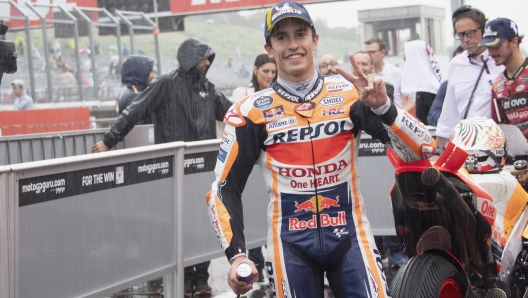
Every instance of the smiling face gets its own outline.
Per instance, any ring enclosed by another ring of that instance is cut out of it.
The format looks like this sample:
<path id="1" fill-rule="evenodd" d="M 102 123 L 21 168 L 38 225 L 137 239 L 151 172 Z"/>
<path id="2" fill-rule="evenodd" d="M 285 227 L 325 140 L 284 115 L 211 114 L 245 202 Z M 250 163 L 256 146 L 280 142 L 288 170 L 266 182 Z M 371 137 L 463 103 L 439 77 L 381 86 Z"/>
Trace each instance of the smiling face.
<path id="1" fill-rule="evenodd" d="M 270 62 L 263 65 L 258 68 L 254 65 L 254 73 L 257 79 L 260 90 L 256 90 L 259 91 L 268 87 L 272 84 L 276 77 L 277 72 L 277 68 L 275 64 L 271 62 Z"/>
<path id="2" fill-rule="evenodd" d="M 496 65 L 507 65 L 510 60 L 511 62 L 512 58 L 513 47 L 516 47 L 515 39 L 512 41 L 506 40 L 501 43 L 500 46 L 494 47 L 488 47 L 489 53 L 492 57 L 494 60 Z"/>
<path id="3" fill-rule="evenodd" d="M 322 56 L 319 62 L 319 70 L 322 75 L 326 76 L 330 76 L 337 75 L 337 67 L 338 65 L 336 59 L 331 55 L 326 54 Z"/>
<path id="4" fill-rule="evenodd" d="M 373 69 L 373 65 L 371 56 L 368 55 L 370 54 L 364 53 L 358 53 L 354 55 L 356 62 L 359 66 L 364 75 L 366 76 L 372 73 Z M 355 74 L 356 76 L 359 74 Z"/>
<path id="5" fill-rule="evenodd" d="M 295 82 L 301 82 L 309 79 L 315 73 L 313 58 L 314 52 L 317 48 L 318 40 L 318 35 L 312 36 L 312 31 L 310 26 L 303 20 L 296 18 L 287 18 L 278 22 L 275 26 L 269 37 L 271 46 L 266 44 L 265 48 L 269 55 L 276 59 L 279 76 L 285 80 Z"/>

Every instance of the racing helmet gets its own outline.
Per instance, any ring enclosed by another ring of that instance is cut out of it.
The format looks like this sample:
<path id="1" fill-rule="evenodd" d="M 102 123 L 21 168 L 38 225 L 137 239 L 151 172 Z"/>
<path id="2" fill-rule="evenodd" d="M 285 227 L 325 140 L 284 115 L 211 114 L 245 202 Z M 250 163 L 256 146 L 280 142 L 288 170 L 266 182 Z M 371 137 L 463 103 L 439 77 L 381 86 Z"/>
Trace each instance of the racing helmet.
<path id="1" fill-rule="evenodd" d="M 505 154 L 505 146 L 506 140 L 504 134 L 497 124 L 493 120 L 482 117 L 476 117 L 467 119 L 460 121 L 455 128 L 450 137 L 450 141 L 468 153 L 468 156 L 464 165 L 467 171 L 471 173 L 481 173 L 497 171 L 501 169 L 501 161 Z"/>

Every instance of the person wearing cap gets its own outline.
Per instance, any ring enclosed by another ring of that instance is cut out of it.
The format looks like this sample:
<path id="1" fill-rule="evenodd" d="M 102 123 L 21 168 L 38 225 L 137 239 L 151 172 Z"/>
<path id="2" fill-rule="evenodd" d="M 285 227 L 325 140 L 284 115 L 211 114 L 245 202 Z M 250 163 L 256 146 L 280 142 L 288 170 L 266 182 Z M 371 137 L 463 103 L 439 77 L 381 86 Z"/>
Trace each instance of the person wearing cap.
<path id="1" fill-rule="evenodd" d="M 495 122 L 513 124 L 519 128 L 528 140 L 528 97 L 528 60 L 522 53 L 519 46 L 523 39 L 524 35 L 519 35 L 519 31 L 516 23 L 510 19 L 504 18 L 498 18 L 489 22 L 486 27 L 483 40 L 480 45 L 487 47 L 491 57 L 493 58 L 496 64 L 505 66 L 505 70 L 493 81 L 492 88 L 492 100 L 491 107 L 492 118 Z"/>
<path id="2" fill-rule="evenodd" d="M 12 89 L 12 93 L 15 98 L 14 103 L 14 110 L 29 110 L 33 109 L 34 100 L 26 93 L 24 81 L 20 79 L 16 79 L 11 83 Z"/>
<path id="3" fill-rule="evenodd" d="M 276 4 L 266 11 L 264 34 L 266 51 L 277 63 L 278 79 L 268 88 L 238 101 L 228 111 L 223 121 L 226 125 L 220 146 L 215 171 L 216 179 L 206 197 L 211 222 L 230 265 L 227 280 L 235 294 L 244 294 L 252 288 L 252 283 L 237 279 L 238 264 L 246 263 L 251 266 L 253 282 L 259 280 L 255 264 L 246 257 L 242 195 L 246 182 L 256 162 L 261 168 L 269 193 L 267 250 L 265 255 L 267 276 L 274 295 L 278 297 L 323 297 L 325 273 L 335 297 L 390 297 L 386 280 L 359 189 L 359 183 L 355 165 L 361 129 L 388 146 L 392 144 L 396 153 L 405 161 L 416 161 L 428 158 L 434 153 L 435 143 L 425 126 L 412 116 L 396 107 L 389 99 L 382 79 L 371 75 L 365 76 L 351 53 L 349 57 L 355 76 L 338 67 L 338 75 L 326 77 L 316 71 L 314 63 L 314 52 L 317 48 L 319 37 L 308 12 L 302 4 L 287 1 Z"/>
<path id="4" fill-rule="evenodd" d="M 437 122 L 436 137 L 438 149 L 443 150 L 453 130 L 458 122 L 463 119 L 480 116 L 491 118 L 490 104 L 491 100 L 491 82 L 504 70 L 504 66 L 497 66 L 486 47 L 480 45 L 482 40 L 486 22 L 485 14 L 478 9 L 465 5 L 455 10 L 452 15 L 452 21 L 454 32 L 454 37 L 459 40 L 465 51 L 452 59 L 449 65 L 448 75 L 449 79 L 441 114 Z"/>

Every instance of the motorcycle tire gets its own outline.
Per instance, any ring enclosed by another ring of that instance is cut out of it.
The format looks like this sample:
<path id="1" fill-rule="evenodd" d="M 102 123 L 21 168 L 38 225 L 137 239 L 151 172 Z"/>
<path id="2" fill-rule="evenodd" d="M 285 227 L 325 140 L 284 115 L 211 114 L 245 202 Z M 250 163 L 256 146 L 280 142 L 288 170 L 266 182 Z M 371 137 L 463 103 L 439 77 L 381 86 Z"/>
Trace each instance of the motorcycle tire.
<path id="1" fill-rule="evenodd" d="M 439 255 L 424 253 L 425 254 L 413 257 L 402 267 L 396 273 L 391 284 L 390 291 L 393 298 L 407 298 L 411 297 L 418 298 L 459 298 L 466 297 L 466 292 L 468 289 L 468 285 L 466 277 L 460 273 L 454 265 L 447 259 Z"/>

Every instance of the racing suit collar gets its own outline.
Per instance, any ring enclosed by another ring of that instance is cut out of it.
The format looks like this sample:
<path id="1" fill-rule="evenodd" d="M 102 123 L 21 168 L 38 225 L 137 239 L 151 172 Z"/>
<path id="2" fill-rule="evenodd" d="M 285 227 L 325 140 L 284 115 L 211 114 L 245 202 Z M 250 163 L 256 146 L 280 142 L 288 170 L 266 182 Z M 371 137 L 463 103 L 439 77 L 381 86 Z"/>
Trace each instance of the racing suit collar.
<path id="1" fill-rule="evenodd" d="M 279 96 L 288 101 L 298 103 L 310 101 L 319 95 L 323 89 L 324 81 L 324 76 L 317 72 L 318 76 L 316 82 L 310 91 L 303 97 L 293 94 L 277 82 L 273 83 L 271 86 L 273 89 Z"/>
<path id="2" fill-rule="evenodd" d="M 514 74 L 511 78 L 509 77 L 507 73 L 507 69 L 504 69 L 504 75 L 507 80 L 513 80 L 517 78 L 527 66 L 528 64 L 528 58 L 525 58 L 525 60 L 523 63 Z"/>

